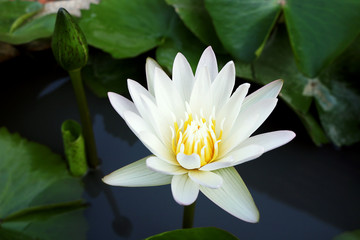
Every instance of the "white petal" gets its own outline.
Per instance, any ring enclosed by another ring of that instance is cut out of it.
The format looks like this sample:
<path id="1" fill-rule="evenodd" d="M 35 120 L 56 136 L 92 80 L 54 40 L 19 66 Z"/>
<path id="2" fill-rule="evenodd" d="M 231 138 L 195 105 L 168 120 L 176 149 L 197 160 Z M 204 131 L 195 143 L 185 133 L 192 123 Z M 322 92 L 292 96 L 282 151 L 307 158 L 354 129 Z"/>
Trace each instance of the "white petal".
<path id="1" fill-rule="evenodd" d="M 173 163 L 176 164 L 176 160 L 174 154 L 166 147 L 164 145 L 154 133 L 150 130 L 147 124 L 141 117 L 134 113 L 130 111 L 126 111 L 125 113 L 124 111 L 124 120 L 125 120 L 129 127 L 146 147 L 155 155 L 169 162 L 169 163 Z"/>
<path id="2" fill-rule="evenodd" d="M 222 186 L 223 181 L 222 177 L 215 173 L 207 171 L 193 170 L 189 172 L 189 177 L 195 182 L 203 186 L 211 188 L 218 188 Z"/>
<path id="3" fill-rule="evenodd" d="M 235 168 L 229 167 L 230 168 L 220 169 L 214 172 L 218 174 L 223 178 L 223 183 L 221 187 L 217 189 L 213 189 L 201 186 L 200 187 L 201 192 L 205 195 L 216 204 L 223 209 L 234 216 L 245 221 L 254 223 L 259 221 L 259 213 L 255 204 L 245 184 L 237 172 Z"/>
<path id="4" fill-rule="evenodd" d="M 128 88 L 132 99 L 141 116 L 147 121 L 149 121 L 149 119 L 146 119 L 148 110 L 144 107 L 141 99 L 141 95 L 144 95 L 148 97 L 151 101 L 155 102 L 155 98 L 142 86 L 137 82 L 130 79 L 128 79 Z"/>
<path id="5" fill-rule="evenodd" d="M 175 58 L 173 66 L 172 77 L 174 84 L 179 91 L 182 95 L 184 100 L 188 102 L 189 102 L 194 82 L 194 76 L 190 65 L 184 56 L 180 53 L 178 53 Z"/>
<path id="6" fill-rule="evenodd" d="M 156 106 L 156 104 L 152 102 L 149 98 L 144 95 L 141 95 L 142 102 L 143 106 L 147 109 L 147 112 L 146 112 L 149 125 L 151 125 L 158 137 L 164 144 L 167 147 L 172 147 L 171 138 L 171 131 L 170 126 L 172 126 L 173 122 L 171 118 L 171 115 L 167 114 Z"/>
<path id="7" fill-rule="evenodd" d="M 110 102 L 119 115 L 123 118 L 123 113 L 126 111 L 131 111 L 137 114 L 138 114 L 138 111 L 135 106 L 133 102 L 132 102 L 126 98 L 116 93 L 112 92 L 108 92 L 108 95 Z"/>
<path id="8" fill-rule="evenodd" d="M 157 186 L 169 184 L 171 182 L 172 176 L 167 175 L 152 171 L 146 165 L 146 159 L 149 157 L 144 157 L 146 158 L 141 159 L 115 171 L 110 174 L 106 176 L 101 180 L 107 184 L 115 186 L 136 187 L 153 186 Z"/>
<path id="9" fill-rule="evenodd" d="M 127 111 L 123 112 L 123 118 L 129 127 L 134 133 L 134 134 L 138 137 L 139 132 L 143 131 L 147 131 L 151 132 L 152 131 L 152 127 L 148 125 L 148 123 L 141 117 L 137 114 L 131 111 Z"/>
<path id="10" fill-rule="evenodd" d="M 162 69 L 157 68 L 155 71 L 154 87 L 156 99 L 157 106 L 165 111 L 169 112 L 173 112 L 177 118 L 183 117 L 185 110 L 185 101 L 179 93 L 178 89 L 175 88 L 175 86 L 171 80 Z"/>
<path id="11" fill-rule="evenodd" d="M 149 168 L 157 172 L 158 172 L 170 175 L 177 175 L 186 173 L 189 172 L 185 170 L 185 169 L 178 165 L 174 165 L 170 164 L 163 160 L 158 158 L 159 157 L 149 157 L 146 162 L 146 164 L 148 167 Z"/>
<path id="12" fill-rule="evenodd" d="M 216 116 L 217 122 L 221 123 L 224 118 L 225 120 L 224 125 L 227 128 L 223 129 L 223 134 L 224 138 L 231 130 L 236 119 L 240 112 L 242 105 L 244 99 L 247 93 L 250 86 L 250 84 L 246 83 L 239 86 L 231 97 L 227 102 L 222 108 L 218 108 L 219 112 Z M 219 134 L 221 128 L 217 128 L 217 134 Z"/>
<path id="13" fill-rule="evenodd" d="M 177 165 L 176 159 L 175 158 L 175 154 L 173 154 L 172 150 L 169 149 L 165 147 L 163 143 L 153 134 L 149 132 L 144 131 L 139 133 L 139 138 L 144 145 L 155 155 L 171 164 L 176 165 Z"/>
<path id="14" fill-rule="evenodd" d="M 195 78 L 195 82 L 192 91 L 189 104 L 190 104 L 191 110 L 196 113 L 200 113 L 200 111 L 203 111 L 205 119 L 206 118 L 211 114 L 212 108 L 212 99 L 210 91 L 210 86 L 211 84 L 207 67 L 203 67 Z"/>
<path id="15" fill-rule="evenodd" d="M 148 101 L 154 102 L 155 100 L 153 96 L 144 88 L 138 83 L 132 80 L 128 79 L 128 84 L 129 90 L 135 105 L 139 113 L 138 115 L 143 119 L 141 120 L 147 124 L 144 125 L 148 126 L 147 131 L 150 131 L 154 133 L 157 133 L 157 129 L 150 123 L 153 123 L 153 119 L 151 117 L 151 112 L 149 112 L 149 109 L 145 106 L 144 105 L 142 96 L 146 96 L 146 97 L 151 100 Z M 122 116 L 124 119 L 124 111 L 123 113 L 122 111 Z M 137 130 L 138 133 L 141 130 Z"/>
<path id="16" fill-rule="evenodd" d="M 155 96 L 154 91 L 154 80 L 155 68 L 159 68 L 161 69 L 160 65 L 153 59 L 149 57 L 146 59 L 145 72 L 146 70 L 146 75 L 148 90 L 153 96 Z"/>
<path id="17" fill-rule="evenodd" d="M 246 146 L 242 147 L 244 148 L 240 148 L 235 151 L 231 151 L 228 155 L 230 155 L 234 160 L 232 164 L 232 166 L 233 166 L 252 160 L 259 157 L 260 156 L 264 153 L 264 147 L 257 145 L 250 145 Z"/>
<path id="18" fill-rule="evenodd" d="M 228 167 L 233 166 L 233 161 L 234 159 L 230 156 L 219 160 L 205 165 L 198 170 L 207 171 L 211 171 L 219 169 Z"/>
<path id="19" fill-rule="evenodd" d="M 246 111 L 241 111 L 237 119 L 234 124 L 229 136 L 223 136 L 226 138 L 221 146 L 225 149 L 221 152 L 221 157 L 236 147 L 242 142 L 253 134 L 257 129 L 267 118 L 276 106 L 277 99 L 269 98 L 271 99 L 266 99 L 262 100 L 255 104 L 250 108 L 246 109 Z"/>
<path id="20" fill-rule="evenodd" d="M 259 114 L 252 114 L 242 121 L 242 125 L 235 124 L 231 130 L 227 135 L 223 134 L 223 141 L 219 146 L 219 154 L 218 159 L 222 158 L 225 156 L 232 150 L 236 147 L 243 141 L 248 138 L 251 134 L 251 130 L 258 120 L 259 116 Z M 238 126 L 238 128 L 235 127 Z"/>
<path id="21" fill-rule="evenodd" d="M 243 104 L 242 109 L 245 109 L 254 104 L 264 99 L 271 98 L 276 98 L 278 95 L 281 89 L 283 84 L 283 80 L 279 79 L 280 80 L 276 80 L 264 86 L 246 97 Z"/>
<path id="22" fill-rule="evenodd" d="M 213 101 L 213 105 L 216 106 L 216 109 L 220 109 L 225 103 L 229 98 L 231 94 L 235 84 L 235 68 L 234 63 L 231 61 L 225 65 L 216 77 L 214 81 L 211 86 L 211 93 Z"/>
<path id="23" fill-rule="evenodd" d="M 201 164 L 201 162 L 200 158 L 198 154 L 194 153 L 190 155 L 187 155 L 183 153 L 178 153 L 176 157 L 178 162 L 183 168 L 188 169 L 195 169 L 200 168 Z"/>
<path id="24" fill-rule="evenodd" d="M 188 174 L 184 174 L 182 175 L 177 175 L 173 176 L 171 183 L 171 187 L 173 196 L 175 200 L 178 204 L 187 206 L 188 205 L 192 204 L 197 198 L 199 191 L 199 185 L 191 180 L 188 176 Z"/>
<path id="25" fill-rule="evenodd" d="M 269 98 L 260 101 L 255 104 L 251 106 L 251 108 L 244 110 L 242 109 L 238 116 L 238 117 L 235 123 L 238 127 L 244 121 L 246 121 L 246 119 L 249 115 L 256 114 L 254 115 L 259 114 L 259 117 L 255 125 L 253 126 L 251 130 L 250 129 L 251 134 L 257 130 L 260 126 L 268 117 L 274 109 L 279 99 L 275 98 Z"/>
<path id="26" fill-rule="evenodd" d="M 196 79 L 200 72 L 202 68 L 206 67 L 208 69 L 211 82 L 215 80 L 217 73 L 218 75 L 218 69 L 216 57 L 211 47 L 207 47 L 200 58 L 196 71 L 195 75 L 195 79 Z"/>
<path id="27" fill-rule="evenodd" d="M 242 143 L 239 146 L 239 148 L 242 148 L 246 146 L 254 144 L 262 146 L 264 149 L 264 153 L 271 150 L 279 147 L 287 143 L 293 139 L 296 136 L 294 132 L 285 130 L 280 130 L 282 131 L 278 131 L 270 132 L 253 136 L 247 139 Z"/>
<path id="28" fill-rule="evenodd" d="M 260 145 L 252 144 L 251 145 L 247 145 L 242 147 L 238 147 L 233 150 L 220 159 L 215 161 L 200 168 L 200 170 L 211 170 L 211 171 L 219 169 L 237 165 L 257 158 L 263 154 L 264 152 L 264 147 Z"/>

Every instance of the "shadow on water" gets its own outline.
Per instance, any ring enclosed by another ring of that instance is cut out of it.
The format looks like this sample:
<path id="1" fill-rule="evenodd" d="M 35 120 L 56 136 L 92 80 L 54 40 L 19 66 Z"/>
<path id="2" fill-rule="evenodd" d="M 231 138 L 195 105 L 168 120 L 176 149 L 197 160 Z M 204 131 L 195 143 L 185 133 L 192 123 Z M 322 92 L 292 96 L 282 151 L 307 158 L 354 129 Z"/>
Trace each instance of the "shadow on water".
<path id="1" fill-rule="evenodd" d="M 106 197 L 106 199 L 111 208 L 113 215 L 112 227 L 114 232 L 119 236 L 124 237 L 128 237 L 131 235 L 132 227 L 131 221 L 126 217 L 122 215 L 112 191 L 108 185 L 104 184 L 101 180 L 104 174 L 100 168 L 94 170 L 90 170 L 83 180 L 85 188 L 86 193 L 92 198 L 96 198 L 103 192 Z"/>

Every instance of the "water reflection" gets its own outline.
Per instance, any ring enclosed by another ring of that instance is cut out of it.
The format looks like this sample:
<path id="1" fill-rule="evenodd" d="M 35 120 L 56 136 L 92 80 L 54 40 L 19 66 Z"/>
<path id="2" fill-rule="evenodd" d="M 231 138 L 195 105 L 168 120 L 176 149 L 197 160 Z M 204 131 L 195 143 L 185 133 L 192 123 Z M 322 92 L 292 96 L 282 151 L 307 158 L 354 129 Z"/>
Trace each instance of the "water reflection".
<path id="1" fill-rule="evenodd" d="M 102 182 L 101 179 L 104 175 L 101 169 L 94 170 L 90 170 L 88 174 L 84 179 L 85 192 L 88 196 L 87 197 L 91 200 L 97 198 L 101 194 L 105 195 L 105 201 L 102 205 L 109 205 L 113 214 L 112 223 L 112 228 L 113 232 L 122 237 L 129 237 L 132 230 L 132 226 L 131 221 L 127 217 L 122 215 L 119 208 L 118 203 L 115 198 L 111 188 L 107 185 Z M 85 211 L 91 211 L 92 208 L 102 209 L 95 206 L 91 206 L 91 208 Z M 110 218 L 107 215 L 106 218 Z"/>
<path id="2" fill-rule="evenodd" d="M 65 77 L 63 78 L 59 78 L 59 79 L 52 82 L 46 86 L 45 87 L 38 95 L 37 99 L 40 99 L 46 95 L 50 94 L 56 90 L 67 82 L 71 80 L 70 79 L 69 77 Z"/>

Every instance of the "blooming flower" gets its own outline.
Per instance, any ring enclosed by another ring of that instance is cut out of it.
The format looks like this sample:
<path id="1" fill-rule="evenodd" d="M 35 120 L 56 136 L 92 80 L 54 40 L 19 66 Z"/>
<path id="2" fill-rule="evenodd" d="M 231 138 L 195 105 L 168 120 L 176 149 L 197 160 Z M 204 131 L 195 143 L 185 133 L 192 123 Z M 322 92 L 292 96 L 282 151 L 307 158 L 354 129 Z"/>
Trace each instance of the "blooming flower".
<path id="1" fill-rule="evenodd" d="M 234 216 L 248 222 L 257 222 L 259 218 L 258 210 L 246 186 L 234 166 L 254 159 L 266 152 L 289 142 L 296 135 L 291 131 L 278 131 L 252 136 L 255 130 L 261 125 L 274 109 L 277 102 L 277 97 L 282 86 L 282 80 L 276 80 L 247 96 L 250 85 L 246 83 L 241 85 L 232 93 L 235 83 L 235 67 L 232 61 L 228 62 L 219 73 L 215 54 L 209 46 L 203 53 L 200 59 L 194 75 L 188 62 L 182 54 L 178 53 L 174 61 L 172 81 L 156 62 L 149 58 L 146 63 L 147 90 L 138 83 L 132 80 L 128 80 L 128 87 L 133 102 L 115 93 L 108 93 L 111 104 L 139 139 L 154 154 L 126 166 L 104 177 L 103 181 L 108 184 L 118 186 L 157 186 L 171 183 L 172 194 L 176 202 L 182 205 L 191 205 L 196 199 L 200 191 L 216 204 Z"/>

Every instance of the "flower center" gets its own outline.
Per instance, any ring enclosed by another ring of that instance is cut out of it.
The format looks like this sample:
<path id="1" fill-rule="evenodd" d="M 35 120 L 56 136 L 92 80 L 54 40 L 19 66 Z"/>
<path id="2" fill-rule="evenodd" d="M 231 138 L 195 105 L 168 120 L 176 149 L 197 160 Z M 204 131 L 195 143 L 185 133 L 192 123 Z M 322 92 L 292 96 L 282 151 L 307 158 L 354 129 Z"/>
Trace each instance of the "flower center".
<path id="1" fill-rule="evenodd" d="M 192 114 L 186 113 L 186 120 L 184 123 L 181 119 L 180 126 L 178 124 L 176 120 L 174 123 L 174 128 L 172 128 L 173 135 L 172 138 L 172 146 L 174 154 L 182 153 L 188 155 L 197 154 L 200 158 L 201 166 L 205 165 L 213 161 L 218 155 L 219 144 L 221 140 L 222 130 L 220 132 L 216 137 L 216 121 L 211 117 L 207 120 L 203 117 L 197 117 L 193 118 Z"/>

